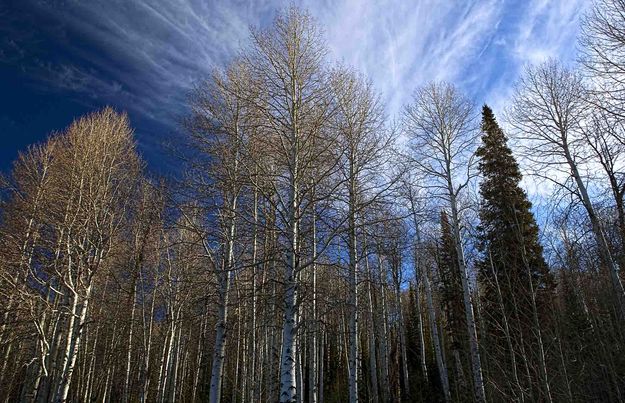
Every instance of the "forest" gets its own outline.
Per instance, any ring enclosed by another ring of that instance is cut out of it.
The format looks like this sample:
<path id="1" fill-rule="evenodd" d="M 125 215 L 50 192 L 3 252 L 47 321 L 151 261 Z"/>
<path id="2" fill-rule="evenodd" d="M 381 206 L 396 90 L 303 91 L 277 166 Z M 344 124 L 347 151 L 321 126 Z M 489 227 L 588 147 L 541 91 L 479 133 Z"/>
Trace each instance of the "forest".
<path id="1" fill-rule="evenodd" d="M 322 28 L 304 9 L 286 7 L 267 28 L 252 28 L 237 57 L 208 77 L 199 77 L 181 124 L 184 138 L 169 151 L 181 169 L 177 175 L 154 175 L 142 158 L 127 114 L 109 107 L 91 112 L 22 151 L 0 180 L 0 397 L 4 402 L 615 402 L 625 402 L 625 130 L 625 0 L 595 0 L 582 20 L 575 65 L 553 59 L 525 67 L 502 111 L 476 104 L 459 86 L 446 82 L 416 83 L 412 98 L 395 120 L 388 117 L 380 95 L 366 76 L 351 67 L 330 62 Z"/>

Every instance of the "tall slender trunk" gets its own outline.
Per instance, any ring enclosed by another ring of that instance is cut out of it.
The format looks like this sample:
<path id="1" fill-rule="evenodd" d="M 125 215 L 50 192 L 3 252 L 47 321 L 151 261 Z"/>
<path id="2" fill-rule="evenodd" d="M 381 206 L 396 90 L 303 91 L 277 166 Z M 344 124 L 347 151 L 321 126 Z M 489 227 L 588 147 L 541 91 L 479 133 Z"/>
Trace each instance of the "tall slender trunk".
<path id="1" fill-rule="evenodd" d="M 325 353 L 327 342 L 327 335 L 324 331 L 320 338 L 319 355 L 319 391 L 318 398 L 319 402 L 324 403 L 324 393 L 325 387 L 324 382 L 325 378 L 324 373 L 325 375 Z"/>
<path id="2" fill-rule="evenodd" d="M 398 317 L 398 327 L 400 347 L 401 361 L 401 370 L 403 385 L 403 393 L 407 396 L 410 390 L 409 386 L 408 369 L 407 356 L 405 324 L 401 300 L 401 287 L 399 275 L 400 267 L 395 268 L 396 273 L 395 288 L 395 302 L 397 307 Z"/>
<path id="3" fill-rule="evenodd" d="M 167 347 L 169 344 L 169 338 L 174 336 L 171 336 L 170 327 L 166 333 L 161 353 L 161 357 L 159 367 L 158 377 L 157 384 L 157 393 L 155 401 L 160 401 L 160 396 L 163 389 L 162 385 L 163 383 L 163 378 L 165 375 L 165 370 L 167 355 Z"/>
<path id="4" fill-rule="evenodd" d="M 375 320 L 373 300 L 373 289 L 371 270 L 368 259 L 365 257 L 365 267 L 367 278 L 367 289 L 368 311 L 368 328 L 369 350 L 369 373 L 371 388 L 371 394 L 370 399 L 373 403 L 377 403 L 379 399 L 378 381 L 377 372 L 376 347 L 375 326 L 374 324 Z"/>
<path id="5" fill-rule="evenodd" d="M 461 282 L 463 289 L 463 297 L 467 326 L 467 330 L 469 337 L 469 345 L 475 397 L 478 402 L 486 402 L 483 378 L 482 367 L 478 341 L 477 330 L 468 278 L 468 274 L 461 240 L 459 218 L 456 195 L 451 182 L 451 178 L 449 178 L 449 192 L 452 215 L 452 228 L 454 236 L 454 240 L 460 273 Z"/>
<path id="6" fill-rule="evenodd" d="M 177 318 L 174 312 L 171 316 L 168 334 L 168 340 L 165 344 L 165 349 L 163 353 L 162 368 L 162 377 L 159 385 L 158 396 L 157 400 L 160 402 L 164 402 L 167 397 L 167 387 L 170 381 L 171 373 L 171 365 L 174 358 L 173 353 L 176 335 Z"/>
<path id="7" fill-rule="evenodd" d="M 89 365 L 89 372 L 86 390 L 85 397 L 85 401 L 90 402 L 93 389 L 94 380 L 95 376 L 96 353 L 96 349 L 98 344 L 98 340 L 100 332 L 100 325 L 96 329 L 93 343 L 92 352 Z"/>
<path id="8" fill-rule="evenodd" d="M 228 311 L 228 303 L 230 287 L 235 275 L 234 264 L 234 242 L 236 223 L 237 195 L 233 192 L 231 202 L 229 206 L 229 219 L 228 238 L 226 244 L 226 255 L 222 268 L 218 274 L 219 286 L 219 301 L 214 350 L 211 374 L 209 398 L 209 403 L 219 403 L 221 400 L 221 395 L 226 343 Z"/>
<path id="9" fill-rule="evenodd" d="M 306 350 L 302 346 L 304 339 L 305 338 L 299 337 L 295 340 L 296 348 L 295 346 L 296 356 L 296 403 L 302 403 L 304 397 L 303 392 L 304 384 L 303 380 L 302 359 L 302 352 Z M 303 323 L 302 316 L 302 307 L 301 303 L 298 307 L 298 311 L 296 317 L 296 323 Z"/>
<path id="10" fill-rule="evenodd" d="M 69 354 L 66 359 L 67 363 L 66 368 L 63 372 L 64 375 L 61 380 L 57 394 L 56 401 L 60 403 L 65 402 L 67 399 L 74 369 L 81 341 L 81 336 L 83 332 L 86 318 L 87 310 L 91 292 L 91 284 L 86 289 L 84 298 L 80 307 L 80 310 L 77 315 L 78 317 L 78 323 L 75 332 L 76 333 L 71 344 L 71 347 L 68 351 Z M 77 303 L 78 295 L 75 298 L 75 304 Z"/>
<path id="11" fill-rule="evenodd" d="M 309 403 L 317 403 L 318 391 L 318 332 L 317 297 L 317 245 L 316 222 L 316 214 L 314 200 L 314 193 L 313 193 L 311 206 L 312 216 L 312 265 L 311 269 L 312 281 L 312 319 L 313 327 L 311 333 L 311 340 L 309 344 L 309 357 L 308 388 L 309 394 L 308 399 Z"/>
<path id="12" fill-rule="evenodd" d="M 178 326 L 178 333 L 175 339 L 175 348 L 171 362 L 171 378 L 170 385 L 168 390 L 167 399 L 168 402 L 175 402 L 176 400 L 177 384 L 179 375 L 180 361 L 180 355 L 182 344 L 182 322 Z M 178 317 L 180 317 L 180 313 L 178 312 Z"/>
<path id="13" fill-rule="evenodd" d="M 79 296 L 74 293 L 71 297 L 71 306 L 68 313 L 68 316 L 65 339 L 65 345 L 62 352 L 61 361 L 54 385 L 53 394 L 55 401 L 59 398 L 64 386 L 68 366 L 71 359 L 72 342 L 74 337 L 76 317 L 77 317 L 78 302 Z"/>
<path id="14" fill-rule="evenodd" d="M 359 359 L 358 338 L 358 294 L 357 290 L 358 280 L 358 272 L 357 251 L 355 205 L 356 201 L 355 188 L 356 187 L 354 174 L 353 161 L 353 156 L 350 165 L 350 187 L 349 191 L 350 197 L 349 205 L 348 234 L 349 262 L 349 299 L 348 303 L 349 309 L 349 399 L 351 403 L 358 403 L 358 363 Z"/>
<path id="15" fill-rule="evenodd" d="M 268 360 L 269 365 L 266 365 L 269 369 L 267 373 L 267 388 L 270 399 L 272 401 L 278 400 L 280 398 L 275 396 L 276 388 L 276 379 L 280 379 L 282 373 L 280 366 L 276 371 L 274 352 L 277 350 L 276 345 L 277 334 L 275 327 L 270 325 L 275 319 L 276 314 L 277 294 L 277 286 L 275 282 L 272 282 L 272 292 L 270 300 L 270 314 L 266 325 L 269 327 L 269 337 Z M 271 266 L 272 275 L 277 275 L 277 272 L 274 261 Z"/>
<path id="16" fill-rule="evenodd" d="M 157 285 L 156 287 L 156 280 L 153 288 L 149 314 L 149 321 L 147 327 L 147 336 L 144 335 L 144 359 L 143 359 L 141 375 L 142 381 L 142 387 L 140 401 L 144 403 L 148 401 L 149 394 L 150 378 L 149 374 L 151 354 L 152 337 L 153 331 L 154 312 L 155 306 Z M 145 312 L 143 312 L 144 330 L 145 333 Z"/>
<path id="17" fill-rule="evenodd" d="M 228 300 L 228 295 L 231 279 L 231 273 L 220 273 L 220 301 L 218 311 L 213 359 L 211 374 L 210 387 L 209 402 L 214 403 L 219 403 L 221 400 L 221 390 L 222 386 L 223 370 L 225 359 L 226 337 L 227 330 Z"/>
<path id="18" fill-rule="evenodd" d="M 135 305 L 137 285 L 135 280 L 133 284 L 131 296 L 131 310 L 129 326 L 128 339 L 128 345 L 126 357 L 126 364 L 124 382 L 123 394 L 123 398 L 124 402 L 128 402 L 130 397 L 129 394 L 129 389 L 131 370 L 132 357 L 133 335 L 135 312 Z"/>
<path id="19" fill-rule="evenodd" d="M 415 281 L 416 285 L 415 290 L 416 296 L 415 296 L 418 325 L 419 342 L 420 344 L 420 362 L 424 379 L 428 379 L 428 374 L 426 358 L 426 354 L 422 315 L 420 295 L 420 279 L 422 275 L 421 269 L 421 256 L 420 252 L 421 244 L 421 235 L 419 222 L 417 218 L 416 208 L 413 191 L 411 188 L 409 191 L 409 199 L 415 234 L 414 259 Z"/>
<path id="20" fill-rule="evenodd" d="M 199 335 L 196 348 L 197 354 L 195 358 L 195 371 L 193 375 L 192 394 L 191 398 L 191 402 L 195 402 L 198 394 L 199 382 L 202 371 L 202 365 L 204 358 L 204 349 L 205 337 L 208 319 L 207 318 L 208 316 L 207 309 L 205 306 L 202 316 L 199 328 Z"/>
<path id="21" fill-rule="evenodd" d="M 256 379 L 257 354 L 258 356 L 257 347 L 257 274 L 258 232 L 258 189 L 254 186 L 253 209 L 253 233 L 252 256 L 252 289 L 251 330 L 250 353 L 251 357 L 250 368 L 250 382 L 251 386 L 249 396 L 249 401 L 256 401 L 260 400 L 258 382 Z"/>
<path id="22" fill-rule="evenodd" d="M 284 403 L 295 402 L 297 390 L 295 369 L 297 352 L 296 336 L 297 294 L 297 276 L 299 269 L 298 247 L 299 229 L 299 219 L 298 215 L 299 203 L 299 149 L 297 125 L 297 112 L 293 111 L 294 121 L 290 139 L 291 147 L 288 197 L 287 216 L 288 243 L 284 273 L 284 282 L 285 290 L 283 299 L 284 313 L 280 367 L 280 391 L 279 402 Z M 295 89 L 291 93 L 296 94 Z"/>
<path id="23" fill-rule="evenodd" d="M 380 310 L 378 323 L 382 326 L 378 326 L 380 334 L 380 346 L 379 344 L 380 354 L 381 376 L 380 383 L 382 387 L 382 394 L 384 403 L 389 402 L 391 398 L 390 393 L 389 355 L 388 338 L 388 316 L 386 300 L 386 282 L 384 281 L 382 276 L 383 266 L 380 252 L 378 249 L 378 258 L 379 280 L 381 293 L 380 298 L 381 301 L 379 309 Z"/>
<path id="24" fill-rule="evenodd" d="M 295 341 L 296 333 L 296 285 L 293 273 L 293 267 L 286 267 L 285 276 L 286 289 L 283 301 L 285 307 L 282 337 L 282 347 L 280 365 L 280 395 L 279 399 L 281 403 L 291 403 L 296 401 L 296 375 L 295 366 L 296 362 L 297 346 Z M 292 257 L 291 262 L 295 261 Z"/>
<path id="25" fill-rule="evenodd" d="M 439 375 L 444 394 L 445 400 L 447 402 L 451 402 L 451 398 L 448 375 L 447 368 L 442 353 L 442 349 L 438 329 L 438 325 L 436 319 L 436 312 L 433 300 L 429 277 L 427 273 L 424 273 L 423 278 L 426 294 L 428 309 L 428 315 L 430 324 L 431 334 L 434 346 Z"/>

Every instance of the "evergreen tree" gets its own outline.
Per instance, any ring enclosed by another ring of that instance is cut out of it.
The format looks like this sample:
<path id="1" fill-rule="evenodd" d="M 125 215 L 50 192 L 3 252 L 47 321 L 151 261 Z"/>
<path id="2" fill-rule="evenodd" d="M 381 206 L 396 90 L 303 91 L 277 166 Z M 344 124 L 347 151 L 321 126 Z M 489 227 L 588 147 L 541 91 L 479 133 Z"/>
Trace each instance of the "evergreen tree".
<path id="1" fill-rule="evenodd" d="M 478 229 L 478 245 L 483 257 L 478 266 L 483 309 L 489 336 L 489 351 L 497 367 L 491 368 L 491 375 L 502 390 L 507 390 L 515 397 L 528 391 L 529 397 L 547 399 L 548 385 L 541 371 L 544 367 L 544 351 L 536 347 L 542 345 L 541 329 L 544 325 L 549 299 L 554 287 L 553 278 L 543 257 L 543 249 L 539 242 L 539 229 L 531 210 L 532 204 L 519 184 L 522 178 L 518 165 L 507 143 L 507 138 L 497 123 L 491 109 L 485 105 L 482 112 L 482 144 L 477 151 L 480 172 L 483 178 L 480 188 L 482 200 L 479 213 L 481 223 Z M 516 362 L 515 356 L 531 352 L 533 362 L 525 363 Z M 497 381 L 501 369 L 506 371 L 507 379 Z"/>

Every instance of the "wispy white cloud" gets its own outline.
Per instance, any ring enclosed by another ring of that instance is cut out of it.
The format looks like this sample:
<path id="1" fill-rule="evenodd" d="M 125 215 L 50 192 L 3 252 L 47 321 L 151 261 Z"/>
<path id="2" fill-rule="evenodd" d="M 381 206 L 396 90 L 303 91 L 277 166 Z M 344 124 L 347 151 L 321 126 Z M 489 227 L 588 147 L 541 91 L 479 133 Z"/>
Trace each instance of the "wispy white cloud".
<path id="1" fill-rule="evenodd" d="M 524 66 L 528 64 L 538 64 L 550 58 L 556 58 L 567 64 L 574 64 L 577 54 L 576 40 L 579 32 L 579 22 L 589 2 L 585 0 L 565 0 L 561 1 L 543 0 L 531 0 L 524 5 L 518 14 L 509 16 L 502 27 L 494 45 L 492 66 L 502 62 L 504 66 L 490 87 L 486 89 L 482 95 L 497 111 L 502 112 L 513 91 L 514 83 L 522 72 Z"/>
<path id="2" fill-rule="evenodd" d="M 401 1 L 384 0 L 376 1 L 349 0 L 333 1 L 302 0 L 296 3 L 309 10 L 325 28 L 327 43 L 334 59 L 357 68 L 369 76 L 384 98 L 390 115 L 395 115 L 409 99 L 414 88 L 431 80 L 445 80 L 457 83 L 479 102 L 488 101 L 497 109 L 503 106 L 522 65 L 552 56 L 573 61 L 579 14 L 584 10 L 584 0 L 534 0 L 528 1 L 486 0 L 455 1 L 439 0 Z M 175 123 L 175 115 L 184 112 L 185 96 L 194 83 L 213 69 L 225 65 L 249 39 L 248 26 L 268 26 L 276 11 L 291 4 L 284 0 L 243 1 L 159 0 L 25 0 L 65 48 L 67 60 L 48 61 L 35 54 L 38 64 L 25 68 L 33 75 L 38 75 L 51 86 L 90 98 L 97 97 L 167 124 Z M 0 48 L 0 56 L 14 64 L 13 56 L 25 50 L 16 43 Z"/>

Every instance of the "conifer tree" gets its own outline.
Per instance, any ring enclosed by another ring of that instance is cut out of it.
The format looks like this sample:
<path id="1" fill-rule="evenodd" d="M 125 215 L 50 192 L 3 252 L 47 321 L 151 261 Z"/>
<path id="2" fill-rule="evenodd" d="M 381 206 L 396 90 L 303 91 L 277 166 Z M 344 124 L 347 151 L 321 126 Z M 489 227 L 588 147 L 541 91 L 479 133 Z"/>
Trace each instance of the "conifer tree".
<path id="1" fill-rule="evenodd" d="M 529 398 L 550 401 L 550 393 L 545 371 L 545 357 L 541 334 L 550 293 L 553 289 L 553 279 L 543 256 L 543 249 L 539 241 L 539 229 L 531 209 L 532 205 L 523 189 L 519 185 L 522 178 L 518 165 L 508 145 L 506 136 L 497 123 L 491 109 L 484 104 L 482 115 L 482 144 L 475 153 L 479 158 L 479 169 L 483 179 L 480 186 L 481 204 L 480 208 L 479 247 L 484 256 L 478 264 L 481 285 L 482 301 L 491 342 L 489 351 L 498 356 L 492 361 L 503 367 L 510 378 L 495 383 L 503 382 L 503 390 L 509 390 L 513 397 L 518 398 L 528 390 L 541 396 L 525 396 Z M 531 355 L 532 364 L 516 362 L 515 357 L 520 354 L 524 356 Z M 493 368 L 493 376 L 500 372 Z"/>

